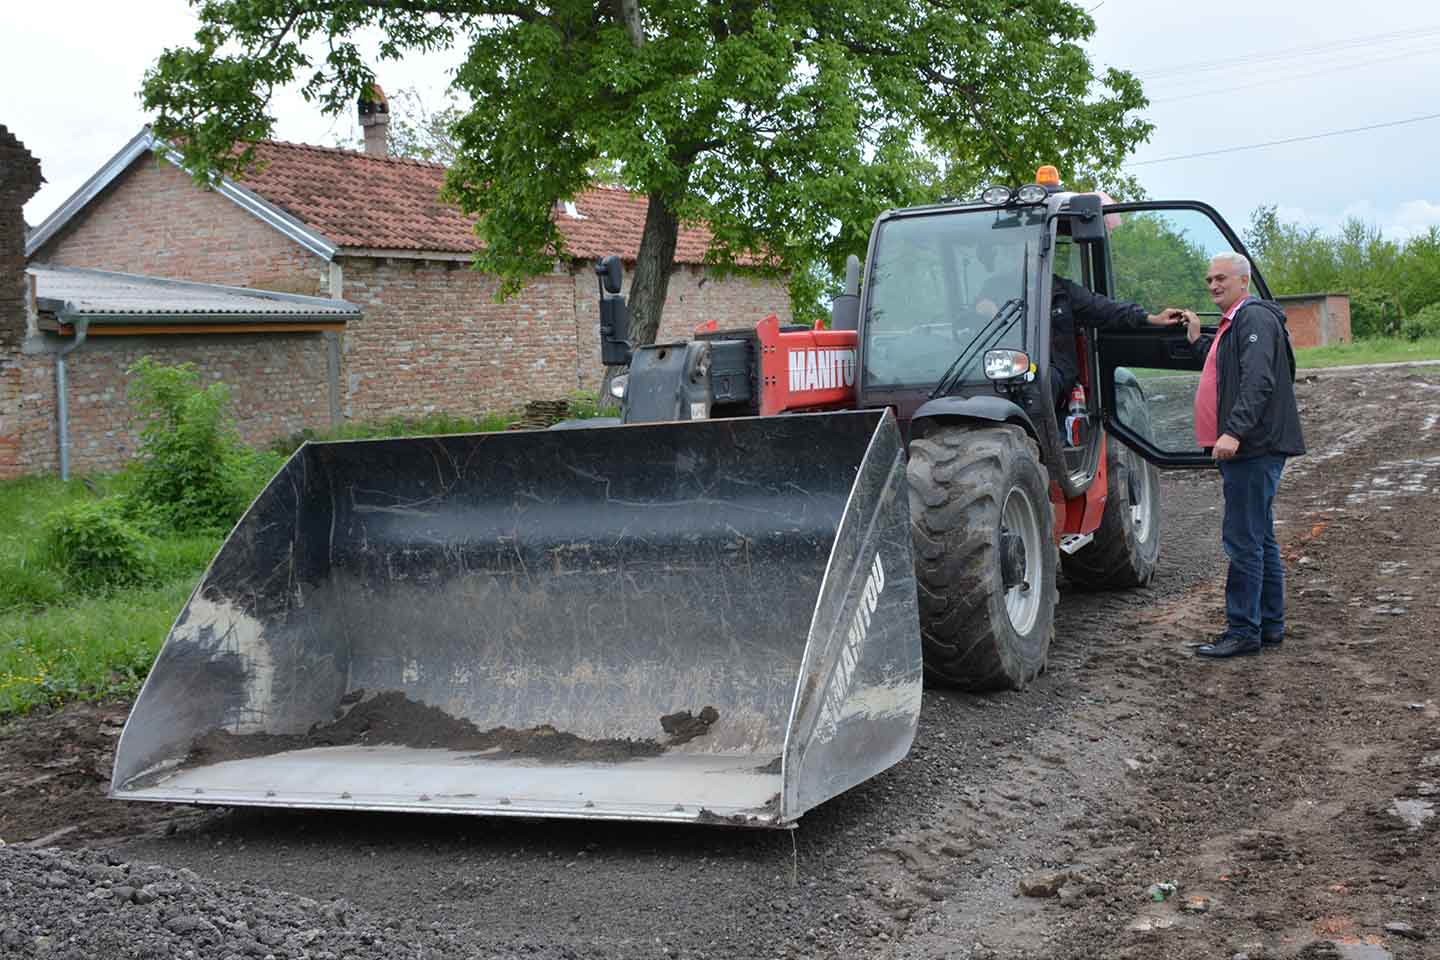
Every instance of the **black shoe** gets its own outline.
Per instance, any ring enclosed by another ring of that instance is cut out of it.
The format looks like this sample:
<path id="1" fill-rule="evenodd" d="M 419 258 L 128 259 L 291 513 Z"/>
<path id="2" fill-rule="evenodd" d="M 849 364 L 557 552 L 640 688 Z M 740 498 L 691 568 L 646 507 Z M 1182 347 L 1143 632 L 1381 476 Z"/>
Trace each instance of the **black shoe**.
<path id="1" fill-rule="evenodd" d="M 1274 634 L 1262 634 L 1261 642 L 1263 646 L 1278 646 L 1282 644 L 1284 637 L 1283 633 L 1278 633 Z"/>
<path id="2" fill-rule="evenodd" d="M 1247 655 L 1255 655 L 1261 652 L 1262 645 L 1261 641 L 1251 641 L 1232 636 L 1226 636 L 1211 644 L 1206 644 L 1196 648 L 1196 656 L 1215 659 Z"/>

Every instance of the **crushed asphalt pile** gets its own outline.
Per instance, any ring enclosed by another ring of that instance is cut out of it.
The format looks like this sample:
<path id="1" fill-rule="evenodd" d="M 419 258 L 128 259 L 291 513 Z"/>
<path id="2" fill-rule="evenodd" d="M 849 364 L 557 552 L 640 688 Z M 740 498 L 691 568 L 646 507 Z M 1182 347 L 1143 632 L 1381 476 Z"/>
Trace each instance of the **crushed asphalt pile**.
<path id="1" fill-rule="evenodd" d="M 249 883 L 230 884 L 202 879 L 190 870 L 128 863 L 111 854 L 82 851 L 32 850 L 13 846 L 0 848 L 0 957 L 44 957 L 53 960 L 194 957 L 241 960 L 252 957 L 377 960 L 461 955 L 460 946 L 450 934 L 403 919 L 378 921 L 341 898 L 322 901 L 281 893 Z"/>

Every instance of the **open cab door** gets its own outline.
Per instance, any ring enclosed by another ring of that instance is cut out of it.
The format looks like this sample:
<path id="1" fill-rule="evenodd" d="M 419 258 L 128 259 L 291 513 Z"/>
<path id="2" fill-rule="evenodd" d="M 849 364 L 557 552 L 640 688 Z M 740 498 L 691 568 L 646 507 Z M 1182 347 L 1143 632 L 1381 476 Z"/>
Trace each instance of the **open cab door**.
<path id="1" fill-rule="evenodd" d="M 1197 444 L 1194 431 L 1194 399 L 1205 357 L 1194 352 L 1182 324 L 1169 330 L 1098 331 L 1093 359 L 1101 390 L 1101 408 L 1106 431 L 1156 466 L 1167 468 L 1213 467 L 1213 459 Z M 1228 251 L 1248 255 L 1238 237 L 1213 208 L 1195 201 L 1109 204 L 1103 207 L 1108 234 L 1105 286 L 1112 299 L 1136 302 L 1151 312 L 1167 308 L 1190 309 L 1202 318 L 1203 332 L 1214 333 L 1221 314 L 1210 298 L 1204 279 L 1212 256 Z M 1251 294 L 1268 299 L 1269 291 L 1252 262 Z"/>

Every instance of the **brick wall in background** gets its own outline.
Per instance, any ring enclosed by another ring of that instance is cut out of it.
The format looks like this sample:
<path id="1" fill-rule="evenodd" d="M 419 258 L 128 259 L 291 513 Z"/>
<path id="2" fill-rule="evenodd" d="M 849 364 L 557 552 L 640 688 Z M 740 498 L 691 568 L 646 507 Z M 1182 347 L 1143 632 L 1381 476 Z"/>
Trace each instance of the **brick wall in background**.
<path id="1" fill-rule="evenodd" d="M 343 298 L 361 307 L 363 316 L 347 323 L 343 361 L 344 416 L 362 420 L 417 416 L 436 411 L 468 415 L 513 408 L 531 399 L 565 397 L 577 388 L 573 287 L 567 274 L 558 272 L 532 280 L 519 294 L 503 303 L 495 303 L 497 281 L 458 262 L 368 258 L 343 258 Z"/>
<path id="2" fill-rule="evenodd" d="M 62 266 L 82 267 L 312 295 L 327 295 L 328 263 L 219 194 L 197 187 L 190 177 L 172 165 L 148 153 L 141 156 L 58 235 L 33 255 L 33 262 Z"/>
<path id="3" fill-rule="evenodd" d="M 593 391 L 599 386 L 598 291 L 591 263 L 580 262 L 537 278 L 504 304 L 493 300 L 498 282 L 463 263 L 343 257 L 343 298 L 362 307 L 362 317 L 347 324 L 344 364 L 347 417 L 364 420 L 441 411 L 466 415 L 510 409 L 528 400 L 565 397 L 577 390 Z M 677 266 L 669 287 L 661 339 L 686 339 L 697 325 L 713 318 L 725 326 L 751 327 L 772 312 L 789 322 L 789 301 L 783 283 L 740 277 L 716 280 L 703 267 Z"/>
<path id="4" fill-rule="evenodd" d="M 1351 342 L 1349 298 L 1343 294 L 1317 294 L 1275 297 L 1286 313 L 1287 325 L 1293 347 L 1310 347 Z"/>
<path id="5" fill-rule="evenodd" d="M 27 327 L 28 286 L 25 275 L 24 243 L 26 228 L 22 207 L 35 193 L 43 181 L 38 161 L 5 126 L 0 125 L 0 480 L 24 473 L 21 399 L 23 374 L 21 350 Z"/>
<path id="6" fill-rule="evenodd" d="M 718 281 L 706 267 L 695 265 L 677 265 L 668 286 L 666 307 L 657 341 L 688 339 L 698 325 L 713 319 L 723 328 L 750 328 L 774 312 L 782 324 L 791 322 L 793 316 L 788 293 L 782 281 L 744 276 L 731 276 Z M 598 326 L 599 322 L 599 294 L 592 263 L 578 263 L 572 266 L 578 347 L 579 380 L 584 390 L 598 389 L 601 372 Z M 625 289 L 628 294 L 633 264 L 628 264 Z"/>
<path id="7" fill-rule="evenodd" d="M 330 425 L 326 343 L 322 334 L 251 334 L 148 337 L 93 337 L 67 357 L 72 471 L 79 473 L 113 470 L 125 464 L 134 453 L 141 424 L 134 422 L 126 397 L 129 367 L 147 354 L 166 364 L 192 362 L 202 373 L 204 383 L 224 382 L 230 389 L 233 412 L 244 440 L 257 448 L 307 427 L 321 431 Z M 25 419 L 23 452 L 28 473 L 58 472 L 53 357 L 26 357 L 23 383 Z"/>

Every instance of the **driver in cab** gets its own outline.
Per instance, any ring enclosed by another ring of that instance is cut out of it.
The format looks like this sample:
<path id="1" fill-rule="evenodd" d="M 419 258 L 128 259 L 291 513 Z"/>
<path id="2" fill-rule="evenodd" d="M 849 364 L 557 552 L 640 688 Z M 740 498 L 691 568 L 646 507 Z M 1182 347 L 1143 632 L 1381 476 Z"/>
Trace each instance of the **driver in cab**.
<path id="1" fill-rule="evenodd" d="M 1053 277 L 1051 315 L 1051 359 L 1050 376 L 1053 406 L 1058 410 L 1077 381 L 1079 365 L 1076 336 L 1076 323 L 1092 329 L 1138 329 L 1144 326 L 1170 326 L 1184 322 L 1184 312 L 1175 308 L 1166 308 L 1153 315 L 1137 304 L 1111 300 L 1057 274 Z M 995 273 L 983 285 L 974 309 L 983 322 L 994 316 L 1006 300 L 1020 290 L 1021 275 L 1018 258 L 1013 275 L 1007 270 Z M 991 270 L 995 259 L 995 246 L 982 246 L 977 252 L 983 265 Z"/>

